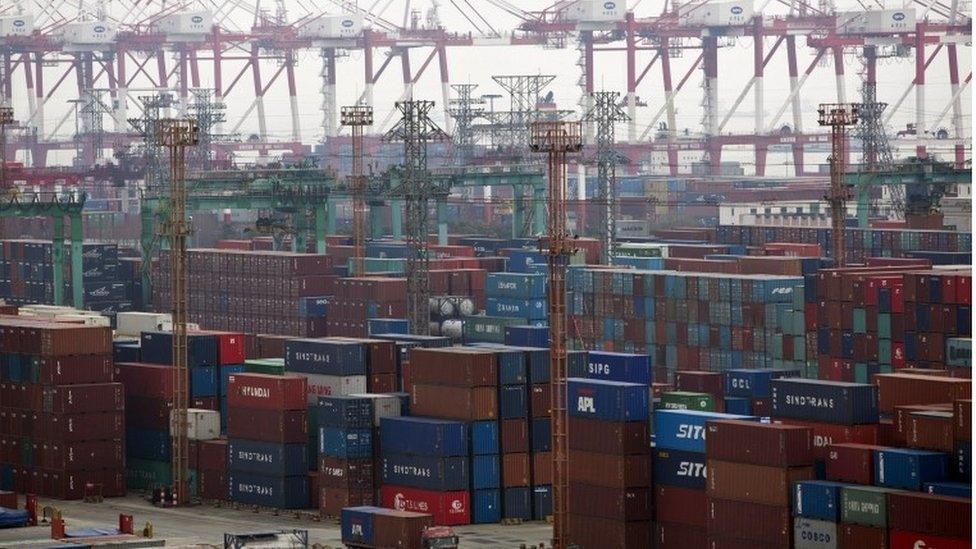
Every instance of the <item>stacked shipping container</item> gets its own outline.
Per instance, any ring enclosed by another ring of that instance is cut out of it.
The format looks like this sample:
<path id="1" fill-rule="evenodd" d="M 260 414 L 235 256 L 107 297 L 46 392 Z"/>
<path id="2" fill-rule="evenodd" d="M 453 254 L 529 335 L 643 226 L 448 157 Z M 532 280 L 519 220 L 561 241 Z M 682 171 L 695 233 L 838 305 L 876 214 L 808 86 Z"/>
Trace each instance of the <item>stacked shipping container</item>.
<path id="1" fill-rule="evenodd" d="M 320 512 L 323 516 L 339 517 L 342 508 L 351 506 L 370 505 L 374 504 L 374 463 L 371 430 L 373 423 L 373 400 L 369 398 L 337 395 L 317 397 L 317 404 L 309 409 L 310 422 L 319 433 L 320 446 L 317 450 L 320 489 L 318 494 L 313 494 L 317 499 Z"/>

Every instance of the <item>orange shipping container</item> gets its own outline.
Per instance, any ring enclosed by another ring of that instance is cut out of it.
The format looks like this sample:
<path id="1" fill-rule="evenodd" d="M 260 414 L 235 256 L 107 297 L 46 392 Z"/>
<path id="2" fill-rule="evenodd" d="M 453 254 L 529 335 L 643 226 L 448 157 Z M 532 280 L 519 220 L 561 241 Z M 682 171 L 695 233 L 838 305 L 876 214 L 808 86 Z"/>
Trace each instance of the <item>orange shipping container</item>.
<path id="1" fill-rule="evenodd" d="M 879 411 L 883 413 L 892 413 L 896 406 L 922 404 L 950 403 L 960 399 L 971 399 L 971 380 L 899 373 L 875 375 L 874 380 L 878 387 Z"/>
<path id="2" fill-rule="evenodd" d="M 790 468 L 772 467 L 712 460 L 707 460 L 707 488 L 709 497 L 713 498 L 789 507 L 791 499 L 791 489 L 794 482 L 816 478 L 812 467 L 794 467 Z"/>

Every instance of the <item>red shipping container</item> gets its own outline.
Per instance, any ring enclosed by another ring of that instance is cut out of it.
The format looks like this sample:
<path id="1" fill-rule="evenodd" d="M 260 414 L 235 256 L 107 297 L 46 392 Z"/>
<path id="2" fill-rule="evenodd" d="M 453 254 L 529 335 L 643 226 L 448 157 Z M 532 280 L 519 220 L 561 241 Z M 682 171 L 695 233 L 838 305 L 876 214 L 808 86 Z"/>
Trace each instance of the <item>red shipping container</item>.
<path id="1" fill-rule="evenodd" d="M 551 385 L 547 383 L 542 384 L 535 384 L 530 386 L 530 406 L 531 416 L 535 418 L 550 417 L 551 397 Z"/>
<path id="2" fill-rule="evenodd" d="M 678 487 L 674 486 L 656 485 L 654 504 L 655 518 L 657 522 L 681 524 L 704 528 L 707 508 L 707 496 L 705 491 Z"/>
<path id="3" fill-rule="evenodd" d="M 34 480 L 34 491 L 39 492 L 43 495 L 59 499 L 76 500 L 84 497 L 86 484 L 91 483 L 99 486 L 103 497 L 117 497 L 125 495 L 125 471 L 120 469 L 79 472 L 65 472 L 37 469 L 32 472 L 37 476 Z"/>
<path id="4" fill-rule="evenodd" d="M 808 427 L 812 429 L 813 456 L 815 460 L 827 460 L 831 444 L 856 443 L 873 445 L 878 443 L 878 436 L 879 428 L 878 424 L 865 424 L 852 426 L 792 420 L 783 420 L 782 423 L 792 425 Z"/>
<path id="5" fill-rule="evenodd" d="M 242 333 L 220 332 L 213 332 L 218 344 L 218 359 L 220 365 L 224 365 L 243 364 L 246 358 L 246 352 L 244 344 L 244 337 Z"/>
<path id="6" fill-rule="evenodd" d="M 226 471 L 220 470 L 210 470 L 202 469 L 197 472 L 200 497 L 204 499 L 215 500 L 227 500 L 229 497 L 229 488 Z"/>
<path id="7" fill-rule="evenodd" d="M 125 464 L 123 444 L 121 440 L 100 440 L 96 441 L 60 442 L 45 442 L 35 443 L 35 452 L 34 460 L 41 468 L 65 471 L 81 471 L 107 469 L 123 469 Z"/>
<path id="8" fill-rule="evenodd" d="M 225 438 L 205 441 L 198 441 L 198 465 L 200 470 L 222 471 L 226 471 L 228 463 L 228 442 Z"/>
<path id="9" fill-rule="evenodd" d="M 123 384 L 126 396 L 145 396 L 166 399 L 172 398 L 173 392 L 173 375 L 171 366 L 140 363 L 115 363 L 115 380 Z"/>
<path id="10" fill-rule="evenodd" d="M 970 539 L 972 527 L 971 517 L 972 503 L 970 499 L 923 493 L 893 491 L 887 496 L 888 518 L 888 525 L 890 529 L 944 536 L 950 538 Z"/>
<path id="11" fill-rule="evenodd" d="M 570 436 L 568 441 L 570 449 L 591 452 L 603 452 L 611 454 L 647 454 L 650 449 L 649 421 L 621 422 L 605 422 L 600 420 L 569 417 L 568 424 Z"/>
<path id="12" fill-rule="evenodd" d="M 549 452 L 537 452 L 531 454 L 532 462 L 532 484 L 536 486 L 552 484 L 552 454 Z"/>
<path id="13" fill-rule="evenodd" d="M 830 444 L 827 455 L 826 464 L 826 479 L 836 481 L 867 485 L 874 485 L 874 451 L 885 447 L 882 446 L 851 443 Z"/>
<path id="14" fill-rule="evenodd" d="M 784 467 L 807 465 L 813 464 L 812 432 L 809 428 L 780 424 L 769 424 L 747 421 L 725 420 L 727 421 L 708 421 L 706 428 L 706 451 L 708 458 L 733 462 Z"/>
<path id="15" fill-rule="evenodd" d="M 775 506 L 709 498 L 706 516 L 706 526 L 710 536 L 723 537 L 773 544 L 783 548 L 792 546 L 793 523 L 789 506 Z"/>
<path id="16" fill-rule="evenodd" d="M 920 411 L 909 414 L 906 432 L 906 440 L 909 447 L 948 452 L 953 452 L 955 446 L 953 434 L 953 421 L 954 417 L 952 412 L 930 411 Z"/>
<path id="17" fill-rule="evenodd" d="M 351 506 L 374 505 L 374 493 L 372 489 L 354 490 L 349 490 L 325 487 L 320 487 L 318 506 L 319 504 L 320 515 L 330 517 L 340 517 L 342 508 Z"/>
<path id="18" fill-rule="evenodd" d="M 498 413 L 498 395 L 495 387 L 480 387 L 468 388 L 414 383 L 415 364 L 411 363 L 410 374 L 412 382 L 410 389 L 411 402 L 410 407 L 412 413 L 416 415 L 467 421 L 489 420 L 497 418 Z"/>
<path id="19" fill-rule="evenodd" d="M 73 441 L 121 439 L 125 436 L 124 417 L 124 412 L 95 412 L 95 413 L 72 415 L 35 414 L 30 421 L 34 430 L 31 436 L 35 438 L 43 438 L 51 440 Z"/>
<path id="20" fill-rule="evenodd" d="M 19 509 L 18 501 L 18 497 L 16 493 L 11 491 L 0 491 L 0 507 L 8 509 Z"/>
<path id="21" fill-rule="evenodd" d="M 425 513 L 433 515 L 435 524 L 447 526 L 465 525 L 471 523 L 469 495 L 469 491 L 437 492 L 393 485 L 385 485 L 380 489 L 382 506 L 402 511 Z"/>
<path id="22" fill-rule="evenodd" d="M 890 374 L 879 374 L 874 377 L 874 381 L 878 386 L 878 393 L 879 411 L 883 413 L 893 413 L 895 406 L 921 404 L 931 404 L 951 402 L 960 399 L 966 399 L 971 398 L 971 380 L 941 377 L 936 377 L 903 373 L 894 373 Z"/>
<path id="23" fill-rule="evenodd" d="M 954 437 L 958 440 L 971 440 L 972 418 L 972 401 L 968 399 L 955 401 L 954 406 Z"/>
<path id="24" fill-rule="evenodd" d="M 99 384 L 65 385 L 44 389 L 43 396 L 43 411 L 50 413 L 67 414 L 124 410 L 124 400 L 123 387 L 121 383 L 101 383 Z"/>
<path id="25" fill-rule="evenodd" d="M 228 411 L 227 418 L 227 433 L 229 438 L 239 438 L 279 443 L 306 443 L 308 439 L 307 410 L 284 410 L 280 411 L 235 407 L 231 406 Z"/>
<path id="26" fill-rule="evenodd" d="M 675 385 L 678 391 L 702 392 L 707 393 L 721 398 L 724 394 L 725 376 L 719 372 L 678 371 L 675 375 Z"/>
<path id="27" fill-rule="evenodd" d="M 889 544 L 888 549 L 972 549 L 972 541 L 968 539 L 955 539 L 942 536 L 896 530 L 893 529 L 889 531 Z"/>
<path id="28" fill-rule="evenodd" d="M 111 355 L 75 355 L 77 356 L 53 357 L 40 357 L 40 372 L 39 383 L 47 385 L 94 383 L 105 383 L 113 381 L 113 360 Z"/>
<path id="29" fill-rule="evenodd" d="M 578 483 L 616 488 L 651 486 L 651 458 L 649 454 L 639 455 L 613 455 L 570 450 L 569 455 L 568 478 L 570 483 Z"/>
<path id="30" fill-rule="evenodd" d="M 506 419 L 501 422 L 501 452 L 506 453 L 525 453 L 529 452 L 529 421 L 522 419 Z"/>
<path id="31" fill-rule="evenodd" d="M 146 397 L 130 395 L 126 398 L 125 411 L 129 426 L 133 427 L 163 430 L 168 429 L 170 422 L 170 416 L 171 404 L 169 399 Z"/>
<path id="32" fill-rule="evenodd" d="M 531 472 L 531 461 L 528 453 L 507 453 L 502 455 L 502 482 L 504 488 L 523 487 L 527 487 L 532 485 Z"/>
<path id="33" fill-rule="evenodd" d="M 495 386 L 497 382 L 497 360 L 494 353 L 458 347 L 448 348 L 414 348 L 410 350 L 411 374 L 414 383 L 426 383 L 469 388 L 474 387 Z"/>
<path id="34" fill-rule="evenodd" d="M 772 467 L 707 459 L 707 487 L 709 497 L 770 505 L 780 505 L 789 507 L 792 495 L 791 489 L 796 481 L 815 479 L 813 467 Z"/>
<path id="35" fill-rule="evenodd" d="M 690 527 L 685 524 L 677 524 L 657 522 L 655 525 L 655 536 L 654 540 L 656 549 L 674 549 L 703 548 L 707 547 L 707 535 L 704 528 L 698 528 Z"/>
<path id="36" fill-rule="evenodd" d="M 372 487 L 374 471 L 372 459 L 340 459 L 322 455 L 319 459 L 318 469 L 320 485 L 324 487 L 351 489 L 366 489 Z"/>
<path id="37" fill-rule="evenodd" d="M 647 521 L 636 521 L 626 522 L 582 515 L 573 514 L 568 518 L 567 531 L 567 542 L 586 549 L 595 548 L 605 548 L 650 549 L 652 545 L 651 523 Z"/>
<path id="38" fill-rule="evenodd" d="M 307 410 L 307 380 L 304 376 L 292 375 L 281 376 L 245 373 L 229 375 L 227 402 L 231 409 L 236 407 L 269 410 Z"/>
<path id="39" fill-rule="evenodd" d="M 837 525 L 837 549 L 888 549 L 888 542 L 887 529 L 854 524 L 850 524 L 842 523 Z"/>
<path id="40" fill-rule="evenodd" d="M 396 380 L 396 374 L 372 374 L 368 379 L 369 382 L 368 391 L 372 393 L 391 393 L 397 391 Z"/>

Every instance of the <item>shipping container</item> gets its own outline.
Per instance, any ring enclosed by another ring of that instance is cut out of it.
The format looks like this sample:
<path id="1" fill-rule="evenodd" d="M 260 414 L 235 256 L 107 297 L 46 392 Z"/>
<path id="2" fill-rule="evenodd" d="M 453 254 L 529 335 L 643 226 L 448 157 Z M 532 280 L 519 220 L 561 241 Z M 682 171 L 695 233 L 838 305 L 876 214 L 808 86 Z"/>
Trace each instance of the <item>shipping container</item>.
<path id="1" fill-rule="evenodd" d="M 436 525 L 453 526 L 471 524 L 470 492 L 466 489 L 458 491 L 433 491 L 400 485 L 384 484 L 380 490 L 382 506 L 403 511 L 428 513 L 432 515 Z"/>
<path id="2" fill-rule="evenodd" d="M 577 377 L 650 385 L 652 381 L 652 373 L 650 356 L 643 354 L 637 354 L 601 351 L 589 351 L 587 355 L 587 360 L 582 375 L 572 371 L 568 372 L 571 377 Z"/>
<path id="3" fill-rule="evenodd" d="M 663 448 L 702 453 L 706 452 L 706 423 L 715 420 L 753 420 L 757 418 L 710 412 L 702 412 L 686 410 L 655 410 L 653 416 L 655 441 L 658 448 Z"/>
<path id="4" fill-rule="evenodd" d="M 972 542 L 969 538 L 964 539 L 952 538 L 936 535 L 892 529 L 889 532 L 889 545 L 888 549 L 920 549 L 925 548 L 948 549 L 970 549 L 972 546 Z"/>
<path id="5" fill-rule="evenodd" d="M 316 403 L 309 407 L 309 418 L 315 417 L 315 421 L 318 426 L 329 426 L 353 428 L 370 428 L 373 424 L 373 400 L 362 396 L 333 395 L 318 397 Z"/>
<path id="6" fill-rule="evenodd" d="M 653 502 L 651 489 L 644 487 L 634 487 L 622 489 L 576 483 L 571 483 L 568 490 L 568 495 L 573 514 L 600 517 L 609 519 L 629 521 L 640 521 L 652 519 Z"/>
<path id="7" fill-rule="evenodd" d="M 812 435 L 810 429 L 796 426 L 745 421 L 720 420 L 707 422 L 706 451 L 710 459 L 783 467 L 810 465 L 813 461 Z"/>
<path id="8" fill-rule="evenodd" d="M 309 429 L 306 410 L 265 410 L 254 408 L 243 408 L 230 405 L 226 415 L 226 428 L 228 437 L 282 443 L 305 443 L 309 436 Z"/>
<path id="9" fill-rule="evenodd" d="M 849 425 L 877 423 L 878 418 L 877 389 L 874 385 L 830 381 L 797 379 L 779 379 L 771 381 L 772 404 L 774 417 Z"/>
<path id="10" fill-rule="evenodd" d="M 873 380 L 877 385 L 878 410 L 883 413 L 892 413 L 896 406 L 953 402 L 960 399 L 971 399 L 971 380 L 943 377 L 937 377 L 904 373 L 877 374 Z"/>
<path id="11" fill-rule="evenodd" d="M 478 387 L 470 388 L 414 383 L 410 388 L 410 413 L 422 416 L 428 416 L 437 418 L 467 421 L 474 421 L 496 419 L 498 415 L 498 395 L 495 387 Z"/>
<path id="12" fill-rule="evenodd" d="M 943 453 L 917 450 L 894 448 L 875 449 L 875 474 L 876 482 L 879 486 L 918 491 L 922 490 L 922 485 L 927 482 L 946 480 L 949 472 L 948 455 Z"/>
<path id="13" fill-rule="evenodd" d="M 632 421 L 648 419 L 649 407 L 649 392 L 647 386 L 632 383 L 574 378 L 568 378 L 567 382 L 568 400 L 568 408 L 570 416 L 601 419 L 609 421 Z"/>
<path id="14" fill-rule="evenodd" d="M 568 477 L 569 482 L 616 488 L 643 487 L 650 486 L 652 464 L 650 454 L 621 456 L 571 450 L 569 454 Z"/>
<path id="15" fill-rule="evenodd" d="M 793 487 L 793 510 L 796 517 L 833 522 L 838 522 L 840 517 L 840 489 L 844 484 L 830 481 L 808 480 L 795 483 Z"/>
<path id="16" fill-rule="evenodd" d="M 971 500 L 962 498 L 931 494 L 894 491 L 888 494 L 888 524 L 891 529 L 943 536 L 951 538 L 970 539 L 972 526 L 971 518 L 972 510 Z"/>
<path id="17" fill-rule="evenodd" d="M 888 528 L 888 516 L 887 497 L 893 491 L 888 489 L 869 486 L 846 485 L 841 488 L 841 522 L 881 528 Z"/>
<path id="18" fill-rule="evenodd" d="M 705 490 L 697 490 L 661 485 L 655 482 L 654 493 L 654 510 L 656 523 L 670 523 L 686 525 L 704 529 L 707 509 L 707 495 Z"/>
<path id="19" fill-rule="evenodd" d="M 235 472 L 253 473 L 274 476 L 298 476 L 303 475 L 308 471 L 307 454 L 305 444 L 279 444 L 238 439 L 229 439 L 228 444 L 228 470 Z"/>
<path id="20" fill-rule="evenodd" d="M 425 490 L 446 491 L 467 490 L 469 486 L 469 460 L 466 456 L 443 457 L 416 455 L 392 454 L 384 450 L 381 465 L 383 483 L 414 487 Z"/>
<path id="21" fill-rule="evenodd" d="M 337 427 L 319 427 L 317 454 L 342 459 L 363 459 L 372 457 L 374 452 L 371 429 L 348 429 Z"/>
<path id="22" fill-rule="evenodd" d="M 322 339 L 293 339 L 285 342 L 285 367 L 286 371 L 314 374 L 340 376 L 366 375 L 366 351 L 362 343 L 338 339 L 320 338 Z"/>
<path id="23" fill-rule="evenodd" d="M 788 506 L 763 505 L 739 501 L 717 499 L 709 497 L 707 506 L 706 523 L 709 534 L 734 539 L 771 544 L 777 547 L 791 547 L 793 530 L 791 513 Z"/>
<path id="24" fill-rule="evenodd" d="M 876 450 L 881 449 L 880 446 L 851 443 L 830 444 L 826 462 L 826 478 L 830 480 L 869 485 L 873 485 L 875 476 L 874 455 Z"/>
<path id="25" fill-rule="evenodd" d="M 613 422 L 570 416 L 568 422 L 568 431 L 571 435 L 568 441 L 569 449 L 593 452 L 601 452 L 624 455 L 648 453 L 651 446 L 649 423 L 645 421 Z"/>
<path id="26" fill-rule="evenodd" d="M 709 547 L 707 534 L 704 528 L 689 527 L 687 524 L 681 524 L 662 522 L 658 521 L 654 526 L 654 546 L 658 549 L 681 549 L 693 547 Z"/>
<path id="27" fill-rule="evenodd" d="M 341 516 L 341 534 L 343 543 L 350 544 L 360 544 L 367 547 L 375 545 L 374 528 L 375 513 L 381 509 L 369 506 L 361 506 L 359 507 L 350 507 L 342 509 Z"/>
<path id="28" fill-rule="evenodd" d="M 701 490 L 706 489 L 706 454 L 657 448 L 653 454 L 653 479 L 656 484 Z"/>
<path id="29" fill-rule="evenodd" d="M 887 529 L 855 524 L 842 523 L 838 525 L 838 549 L 888 549 L 888 542 Z"/>
<path id="30" fill-rule="evenodd" d="M 567 528 L 567 542 L 577 544 L 583 548 L 598 547 L 651 548 L 651 533 L 650 522 L 644 521 L 631 521 L 627 522 L 596 517 L 572 514 L 569 518 Z"/>
<path id="31" fill-rule="evenodd" d="M 259 474 L 230 471 L 228 475 L 229 489 L 229 497 L 233 501 L 247 504 L 286 509 L 297 509 L 307 507 L 309 502 L 308 479 L 306 475 L 298 476 L 280 477 L 268 476 Z"/>
<path id="32" fill-rule="evenodd" d="M 258 374 L 236 374 L 229 377 L 228 404 L 232 407 L 237 407 L 270 410 L 307 410 L 307 379 L 303 376 L 277 376 Z"/>
<path id="33" fill-rule="evenodd" d="M 384 452 L 402 454 L 440 456 L 468 456 L 468 425 L 462 422 L 419 417 L 386 417 L 380 423 L 380 443 Z"/>
<path id="34" fill-rule="evenodd" d="M 498 422 L 494 421 L 477 421 L 471 423 L 470 427 L 471 433 L 471 451 L 472 455 L 491 455 L 500 453 L 500 440 Z M 424 447 L 429 447 L 431 443 L 427 443 Z"/>
<path id="35" fill-rule="evenodd" d="M 794 525 L 794 549 L 836 549 L 838 546 L 838 538 L 837 531 L 838 525 L 834 522 L 822 520 L 817 520 L 805 518 L 796 518 Z"/>
<path id="36" fill-rule="evenodd" d="M 772 467 L 721 461 L 709 459 L 707 463 L 708 473 L 707 481 L 709 497 L 768 505 L 790 506 L 793 482 L 814 479 L 813 467 L 794 467 L 790 468 Z"/>
<path id="37" fill-rule="evenodd" d="M 725 371 L 725 396 L 753 398 L 759 398 L 770 397 L 772 389 L 771 380 L 787 377 L 795 377 L 799 375 L 798 371 L 792 370 L 747 369 L 731 369 Z"/>
<path id="38" fill-rule="evenodd" d="M 424 545 L 423 534 L 426 529 L 434 525 L 433 516 L 428 513 L 420 513 L 392 510 L 385 510 L 374 517 L 374 541 L 377 547 L 388 547 L 400 549 L 425 549 Z"/>

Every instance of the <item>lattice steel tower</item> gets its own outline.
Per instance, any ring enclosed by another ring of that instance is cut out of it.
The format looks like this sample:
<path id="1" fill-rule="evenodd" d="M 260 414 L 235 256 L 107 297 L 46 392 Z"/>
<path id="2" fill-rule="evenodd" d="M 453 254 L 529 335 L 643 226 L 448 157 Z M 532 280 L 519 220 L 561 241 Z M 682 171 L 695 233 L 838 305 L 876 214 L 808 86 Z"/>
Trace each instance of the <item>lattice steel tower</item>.
<path id="1" fill-rule="evenodd" d="M 448 111 L 455 124 L 454 132 L 452 136 L 454 148 L 454 164 L 463 166 L 472 155 L 477 138 L 473 122 L 484 115 L 485 98 L 481 97 L 473 97 L 472 93 L 479 86 L 475 84 L 454 84 L 450 86 L 457 94 L 455 98 L 451 99 Z"/>
<path id="2" fill-rule="evenodd" d="M 373 125 L 373 107 L 364 105 L 356 105 L 341 107 L 341 123 L 346 126 L 350 126 L 352 134 L 352 170 L 351 174 L 353 195 L 353 231 L 355 251 L 353 261 L 355 271 L 351 276 L 363 276 L 364 272 L 367 204 L 366 197 L 366 179 L 363 174 L 363 135 L 364 127 Z"/>
<path id="3" fill-rule="evenodd" d="M 187 318 L 186 305 L 188 297 L 187 250 L 187 238 L 191 230 L 186 215 L 187 195 L 186 180 L 186 156 L 187 148 L 198 144 L 198 128 L 195 120 L 187 118 L 158 120 L 155 137 L 159 145 L 169 150 L 170 193 L 169 218 L 165 226 L 170 242 L 172 305 L 172 318 L 173 406 L 174 420 L 172 424 L 172 470 L 174 503 L 181 505 L 189 504 L 189 460 L 187 422 L 189 371 L 187 361 Z"/>
<path id="4" fill-rule="evenodd" d="M 530 151 L 548 154 L 548 175 L 549 185 L 547 201 L 548 209 L 547 232 L 548 250 L 549 318 L 551 340 L 550 365 L 552 435 L 553 549 L 564 549 L 567 545 L 568 496 L 567 389 L 567 349 L 566 345 L 567 325 L 565 279 L 569 258 L 574 251 L 574 239 L 567 231 L 566 155 L 582 149 L 582 125 L 578 122 L 556 121 L 538 121 L 531 125 L 528 138 Z"/>
<path id="5" fill-rule="evenodd" d="M 405 235 L 409 249 L 406 267 L 408 320 L 411 334 L 429 335 L 429 305 L 428 210 L 429 199 L 446 195 L 448 190 L 437 186 L 433 183 L 427 168 L 427 146 L 429 142 L 446 140 L 448 136 L 428 117 L 434 106 L 434 101 L 420 100 L 397 101 L 396 107 L 402 114 L 401 120 L 385 134 L 387 140 L 401 140 L 404 144 L 404 156 L 400 184 L 391 190 L 390 195 L 403 198 L 405 205 Z"/>
<path id="6" fill-rule="evenodd" d="M 523 151 L 528 144 L 529 126 L 535 119 L 535 114 L 539 111 L 537 107 L 542 90 L 555 79 L 555 75 L 501 75 L 491 77 L 510 95 L 510 111 L 495 111 L 495 123 L 501 126 L 500 136 L 504 146 L 512 147 L 515 151 Z"/>
<path id="7" fill-rule="evenodd" d="M 604 205 L 603 221 L 599 231 L 603 245 L 603 260 L 606 265 L 612 264 L 613 250 L 616 234 L 616 168 L 619 155 L 615 148 L 615 123 L 619 121 L 627 121 L 631 118 L 618 106 L 619 92 L 600 91 L 592 94 L 593 107 L 583 118 L 596 123 L 598 203 Z"/>
<path id="8" fill-rule="evenodd" d="M 845 229 L 846 207 L 849 191 L 844 182 L 844 174 L 848 151 L 847 127 L 858 123 L 859 104 L 820 104 L 818 111 L 818 122 L 820 126 L 829 126 L 831 130 L 830 187 L 828 194 L 825 198 L 831 207 L 831 224 L 833 255 L 837 267 L 843 267 L 845 263 Z"/>

